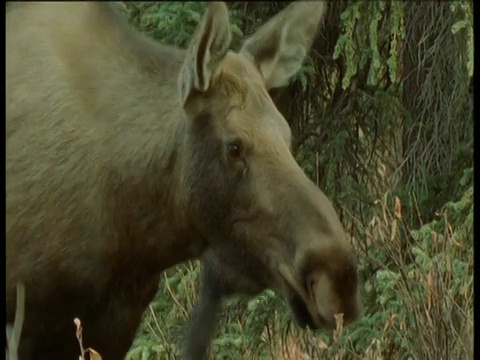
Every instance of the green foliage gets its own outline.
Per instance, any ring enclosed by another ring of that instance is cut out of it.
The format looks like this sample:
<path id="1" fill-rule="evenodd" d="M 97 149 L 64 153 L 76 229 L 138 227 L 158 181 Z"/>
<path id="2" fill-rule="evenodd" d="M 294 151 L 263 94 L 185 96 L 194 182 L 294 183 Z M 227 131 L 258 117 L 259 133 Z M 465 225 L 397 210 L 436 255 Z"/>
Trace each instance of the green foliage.
<path id="1" fill-rule="evenodd" d="M 315 70 L 313 62 L 311 57 L 307 56 L 306 60 L 305 61 L 300 70 L 296 73 L 294 77 L 292 78 L 291 83 L 298 81 L 301 85 L 303 90 L 305 91 L 308 82 L 311 77 L 315 74 Z"/>
<path id="2" fill-rule="evenodd" d="M 399 42 L 404 39 L 405 32 L 403 3 L 396 1 L 375 1 L 366 2 L 355 2 L 349 5 L 340 16 L 342 23 L 342 31 L 336 44 L 333 56 L 335 60 L 343 56 L 346 68 L 342 81 L 342 89 L 347 89 L 350 85 L 353 77 L 360 71 L 364 70 L 366 65 L 369 64 L 367 80 L 368 85 L 375 86 L 379 84 L 384 74 L 388 69 L 391 83 L 396 83 L 398 78 Z M 389 52 L 386 57 L 382 54 L 380 48 L 389 42 L 390 46 Z M 389 19 L 389 23 L 386 27 L 381 23 Z"/>
<path id="3" fill-rule="evenodd" d="M 398 72 L 398 64 L 400 57 L 400 43 L 404 40 L 405 36 L 405 28 L 404 3 L 399 1 L 393 1 L 390 3 L 391 9 L 390 14 L 391 18 L 390 37 L 391 37 L 390 44 L 390 55 L 387 60 L 388 68 L 389 68 L 390 80 L 393 83 L 397 82 Z"/>
<path id="4" fill-rule="evenodd" d="M 464 19 L 460 20 L 453 25 L 451 30 L 454 35 L 461 30 L 465 30 L 467 33 L 467 60 L 466 62 L 468 70 L 468 74 L 470 77 L 473 76 L 474 61 L 474 34 L 472 23 L 473 25 L 473 12 L 472 10 L 473 2 L 469 1 L 459 1 L 451 3 L 451 9 L 453 12 L 457 11 L 461 9 L 465 15 Z"/>
<path id="5" fill-rule="evenodd" d="M 156 39 L 161 40 L 167 43 L 177 45 L 181 47 L 187 47 L 190 39 L 207 5 L 205 2 L 196 2 L 190 3 L 172 2 L 170 3 L 158 3 L 148 6 L 142 14 L 140 21 L 140 27 L 147 30 L 150 35 Z"/>
<path id="6" fill-rule="evenodd" d="M 209 2 L 132 2 L 129 8 L 130 23 L 153 38 L 167 44 L 175 45 L 184 48 L 188 47 L 189 42 L 200 20 L 208 5 Z M 240 29 L 241 23 L 240 13 L 235 10 L 230 11 L 231 21 L 231 29 L 233 37 L 233 42 L 244 35 Z"/>

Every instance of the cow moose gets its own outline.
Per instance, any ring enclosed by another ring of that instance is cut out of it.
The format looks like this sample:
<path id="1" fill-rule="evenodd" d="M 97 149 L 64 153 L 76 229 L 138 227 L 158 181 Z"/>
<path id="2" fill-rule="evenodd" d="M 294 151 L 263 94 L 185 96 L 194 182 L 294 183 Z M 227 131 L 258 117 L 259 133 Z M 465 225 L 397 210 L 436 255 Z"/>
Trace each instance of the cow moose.
<path id="1" fill-rule="evenodd" d="M 20 359 L 75 359 L 79 353 L 73 321 L 78 316 L 85 328 L 83 343 L 99 352 L 104 360 L 122 359 L 131 345 L 143 313 L 158 289 L 161 273 L 172 266 L 211 251 L 216 255 L 233 250 L 260 275 L 261 286 L 278 288 L 289 303 L 295 317 L 313 328 L 332 328 L 335 313 L 343 313 L 347 322 L 358 318 L 360 310 L 356 259 L 334 208 L 323 192 L 309 180 L 291 155 L 291 129 L 272 101 L 267 90 L 283 86 L 300 69 L 325 10 L 325 2 L 296 2 L 270 20 L 246 40 L 238 53 L 229 50 L 231 36 L 228 10 L 224 3 L 211 2 L 186 50 L 160 44 L 131 29 L 112 4 L 96 2 L 28 2 L 9 5 L 6 16 L 6 322 L 13 322 L 17 282 L 25 285 L 25 314 L 18 355 Z M 245 267 L 237 266 L 238 271 L 248 274 Z"/>

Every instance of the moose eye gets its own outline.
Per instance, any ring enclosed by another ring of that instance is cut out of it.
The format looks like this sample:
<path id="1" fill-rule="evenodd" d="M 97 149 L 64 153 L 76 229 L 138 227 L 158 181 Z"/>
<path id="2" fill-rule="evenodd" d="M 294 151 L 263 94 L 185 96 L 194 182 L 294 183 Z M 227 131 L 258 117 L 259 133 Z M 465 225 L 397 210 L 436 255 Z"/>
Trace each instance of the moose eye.
<path id="1" fill-rule="evenodd" d="M 241 152 L 240 145 L 236 143 L 232 143 L 228 144 L 228 154 L 230 158 L 235 159 L 239 158 L 241 156 Z"/>

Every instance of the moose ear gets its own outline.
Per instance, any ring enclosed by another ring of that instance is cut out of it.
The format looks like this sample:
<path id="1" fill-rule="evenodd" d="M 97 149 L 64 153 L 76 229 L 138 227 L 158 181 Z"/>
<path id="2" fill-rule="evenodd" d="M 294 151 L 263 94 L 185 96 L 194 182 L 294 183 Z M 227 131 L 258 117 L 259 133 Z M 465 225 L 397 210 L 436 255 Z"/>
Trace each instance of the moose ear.
<path id="1" fill-rule="evenodd" d="M 179 75 L 179 92 L 181 104 L 184 105 L 189 96 L 194 92 L 204 92 L 208 91 L 218 74 L 219 64 L 226 54 L 231 41 L 231 35 L 228 11 L 225 3 L 219 2 L 212 2 L 200 22 L 190 45 Z"/>
<path id="2" fill-rule="evenodd" d="M 294 2 L 259 28 L 254 34 L 245 41 L 241 49 L 240 53 L 255 63 L 264 78 L 267 89 L 275 88 L 287 85 L 289 79 L 300 69 L 305 58 L 317 33 L 318 26 L 327 9 L 327 4 L 322 1 L 310 2 Z"/>

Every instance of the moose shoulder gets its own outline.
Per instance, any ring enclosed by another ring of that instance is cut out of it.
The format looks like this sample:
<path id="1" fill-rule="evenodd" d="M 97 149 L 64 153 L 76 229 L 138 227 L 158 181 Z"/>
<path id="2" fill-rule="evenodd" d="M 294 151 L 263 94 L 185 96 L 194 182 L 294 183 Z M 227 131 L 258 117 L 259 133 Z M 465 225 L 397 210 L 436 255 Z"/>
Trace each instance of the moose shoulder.
<path id="1" fill-rule="evenodd" d="M 217 253 L 232 248 L 263 273 L 264 286 L 279 287 L 291 304 L 293 312 L 315 328 L 332 327 L 335 313 L 343 312 L 348 320 L 359 316 L 356 261 L 334 209 L 324 194 L 306 177 L 290 153 L 290 129 L 266 91 L 284 85 L 301 66 L 325 10 L 324 2 L 294 3 L 248 38 L 239 54 L 229 51 L 230 39 L 229 17 L 225 3 L 211 3 L 186 51 L 157 44 L 127 27 L 110 4 L 91 2 L 18 3 L 6 11 L 6 279 L 7 323 L 14 318 L 16 283 L 25 283 L 25 318 L 19 352 L 20 359 L 74 359 L 78 353 L 72 318 L 79 317 L 85 327 L 84 344 L 98 350 L 105 360 L 122 358 L 130 347 L 141 316 L 156 292 L 161 272 L 178 263 L 200 256 L 208 248 Z"/>

